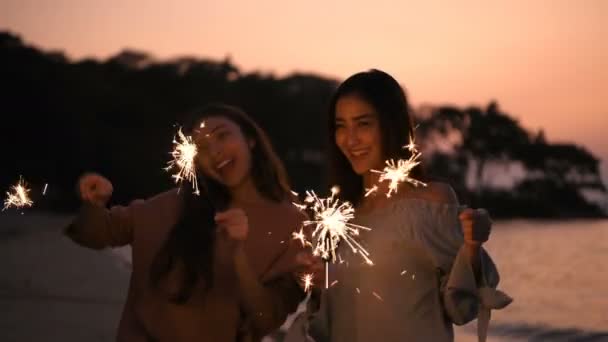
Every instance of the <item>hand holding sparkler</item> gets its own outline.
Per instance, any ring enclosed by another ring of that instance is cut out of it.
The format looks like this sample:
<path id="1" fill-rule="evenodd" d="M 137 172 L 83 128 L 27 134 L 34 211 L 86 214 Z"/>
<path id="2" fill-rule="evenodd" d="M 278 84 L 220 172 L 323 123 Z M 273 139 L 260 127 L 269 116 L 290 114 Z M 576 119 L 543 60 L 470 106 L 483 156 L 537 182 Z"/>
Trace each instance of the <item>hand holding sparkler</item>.
<path id="1" fill-rule="evenodd" d="M 298 273 L 301 273 L 300 280 L 304 291 L 308 292 L 314 285 L 314 279 L 321 279 L 323 275 L 324 271 L 324 263 L 322 259 L 318 256 L 313 255 L 311 251 L 306 250 L 299 252 L 296 256 L 296 265 Z"/>
<path id="2" fill-rule="evenodd" d="M 237 241 L 243 241 L 247 239 L 249 228 L 248 223 L 248 219 L 246 213 L 241 209 L 237 208 L 233 208 L 222 212 L 218 212 L 215 216 L 215 221 L 220 229 L 231 239 Z"/>
<path id="3" fill-rule="evenodd" d="M 81 199 L 99 206 L 105 207 L 111 197 L 113 190 L 112 183 L 106 178 L 98 174 L 93 173 L 89 173 L 84 175 L 79 179 L 78 184 L 79 194 Z"/>

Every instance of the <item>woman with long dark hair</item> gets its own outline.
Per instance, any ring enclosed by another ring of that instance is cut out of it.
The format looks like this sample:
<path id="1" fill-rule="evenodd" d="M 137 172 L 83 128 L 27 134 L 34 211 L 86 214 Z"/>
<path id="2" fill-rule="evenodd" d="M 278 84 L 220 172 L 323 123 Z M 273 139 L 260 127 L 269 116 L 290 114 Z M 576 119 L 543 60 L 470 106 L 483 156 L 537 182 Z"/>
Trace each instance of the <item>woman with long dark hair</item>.
<path id="1" fill-rule="evenodd" d="M 490 309 L 501 308 L 509 304 L 512 299 L 495 289 L 499 280 L 497 269 L 481 246 L 490 236 L 491 220 L 484 210 L 461 209 L 454 192 L 448 184 L 428 182 L 421 167 L 415 167 L 410 176 L 429 183 L 426 187 L 401 184 L 396 193 L 387 199 L 387 182 L 379 183 L 379 175 L 371 170 L 382 170 L 387 159 L 408 159 L 413 151 L 404 148 L 415 134 L 409 105 L 404 91 L 394 78 L 378 69 L 352 75 L 340 85 L 334 95 L 329 108 L 329 126 L 330 140 L 329 157 L 331 169 L 330 182 L 339 186 L 341 199 L 349 201 L 356 206 L 355 223 L 369 227 L 373 230 L 360 233 L 360 239 L 371 255 L 373 266 L 366 264 L 348 248 L 340 248 L 342 261 L 330 270 L 330 282 L 337 281 L 336 285 L 325 290 L 321 298 L 321 307 L 311 322 L 310 334 L 317 342 L 404 341 L 452 341 L 454 337 L 452 324 L 464 324 L 479 316 L 480 335 L 484 338 Z M 365 197 L 366 189 L 379 186 L 374 195 Z"/>
<path id="2" fill-rule="evenodd" d="M 294 275 L 296 254 L 301 248 L 289 236 L 301 223 L 303 217 L 291 203 L 291 195 L 284 169 L 263 131 L 242 110 L 224 105 L 211 105 L 195 112 L 185 129 L 193 138 L 199 150 L 196 161 L 201 191 L 200 196 L 193 194 L 189 185 L 163 193 L 144 201 L 135 201 L 131 205 L 105 208 L 112 192 L 112 184 L 97 173 L 84 175 L 79 182 L 79 190 L 83 203 L 82 210 L 65 232 L 72 240 L 84 246 L 97 249 L 131 244 L 132 248 L 132 271 L 129 290 L 118 332 L 118 341 L 257 341 L 280 326 L 289 312 L 294 311 L 304 294 Z"/>

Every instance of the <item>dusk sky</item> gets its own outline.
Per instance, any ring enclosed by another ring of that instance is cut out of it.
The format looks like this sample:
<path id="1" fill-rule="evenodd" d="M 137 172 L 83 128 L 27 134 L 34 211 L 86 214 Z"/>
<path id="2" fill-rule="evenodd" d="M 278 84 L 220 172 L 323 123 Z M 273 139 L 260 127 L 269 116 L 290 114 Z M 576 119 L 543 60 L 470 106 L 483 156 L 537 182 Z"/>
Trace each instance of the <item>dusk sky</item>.
<path id="1" fill-rule="evenodd" d="M 353 73 L 374 67 L 390 72 L 405 86 L 415 108 L 423 104 L 483 105 L 495 98 L 505 111 L 518 119 L 530 130 L 544 129 L 549 141 L 575 142 L 584 145 L 604 161 L 603 176 L 608 179 L 608 40 L 608 1 L 599 0 L 425 1 L 322 1 L 318 0 L 300 1 L 260 0 L 256 1 L 146 0 L 0 0 L 0 30 L 8 30 L 20 35 L 26 42 L 44 49 L 62 50 L 73 60 L 85 57 L 107 58 L 125 48 L 141 49 L 160 59 L 187 55 L 219 59 L 229 55 L 244 72 L 258 70 L 282 76 L 295 71 L 311 72 L 341 80 Z"/>

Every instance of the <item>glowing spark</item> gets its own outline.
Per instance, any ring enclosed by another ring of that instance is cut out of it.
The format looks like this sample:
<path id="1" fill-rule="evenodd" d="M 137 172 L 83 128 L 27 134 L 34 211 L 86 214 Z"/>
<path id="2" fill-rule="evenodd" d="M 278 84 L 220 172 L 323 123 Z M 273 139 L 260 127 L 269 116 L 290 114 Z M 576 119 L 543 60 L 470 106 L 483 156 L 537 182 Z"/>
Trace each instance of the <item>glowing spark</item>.
<path id="1" fill-rule="evenodd" d="M 338 282 L 338 280 L 334 280 L 330 285 L 330 287 L 331 287 L 337 284 Z"/>
<path id="2" fill-rule="evenodd" d="M 313 285 L 313 281 L 314 275 L 312 274 L 305 274 L 301 277 L 301 281 L 303 282 L 305 292 L 308 292 Z"/>
<path id="3" fill-rule="evenodd" d="M 292 190 L 289 191 L 293 194 L 291 195 L 293 195 L 297 197 L 298 196 L 300 195 L 296 192 Z"/>
<path id="4" fill-rule="evenodd" d="M 412 275 L 412 280 L 415 280 L 415 274 Z"/>
<path id="5" fill-rule="evenodd" d="M 201 122 L 201 123 L 199 127 L 201 128 L 205 128 L 205 121 Z"/>
<path id="6" fill-rule="evenodd" d="M 348 202 L 342 202 L 335 197 L 340 190 L 336 187 L 331 188 L 331 196 L 327 198 L 320 198 L 312 191 L 307 191 L 305 202 L 310 204 L 307 207 L 312 213 L 313 220 L 304 221 L 302 226 L 315 225 L 312 236 L 315 241 L 313 251 L 313 255 L 319 256 L 325 260 L 335 262 L 336 258 L 336 251 L 338 244 L 341 240 L 345 241 L 354 253 L 359 253 L 368 264 L 372 265 L 373 263 L 369 257 L 369 253 L 356 241 L 355 237 L 359 235 L 359 230 L 371 230 L 370 228 L 350 223 L 348 222 L 354 218 L 354 207 Z"/>
<path id="7" fill-rule="evenodd" d="M 293 232 L 292 234 L 292 238 L 295 240 L 300 240 L 301 243 L 303 247 L 309 246 L 313 246 L 312 245 L 308 240 L 307 242 L 305 235 L 303 231 L 303 228 L 301 228 L 299 232 Z"/>
<path id="8" fill-rule="evenodd" d="M 356 288 L 357 293 L 360 294 L 360 292 L 359 288 Z"/>
<path id="9" fill-rule="evenodd" d="M 48 185 L 48 183 L 45 183 L 45 185 L 42 193 L 43 195 L 43 197 L 46 193 Z"/>
<path id="10" fill-rule="evenodd" d="M 377 292 L 372 292 L 372 293 L 378 300 L 383 301 L 384 301 L 381 296 L 376 293 Z"/>
<path id="11" fill-rule="evenodd" d="M 301 204 L 294 202 L 292 202 L 293 205 L 301 211 L 302 211 L 306 210 L 308 206 L 306 205 Z"/>
<path id="12" fill-rule="evenodd" d="M 10 207 L 18 207 L 16 208 L 25 207 L 32 207 L 33 201 L 29 198 L 28 194 L 30 190 L 26 186 L 22 178 L 20 178 L 19 182 L 15 185 L 11 187 L 10 191 L 6 192 L 7 197 L 4 202 L 4 206 L 3 211 Z"/>
<path id="13" fill-rule="evenodd" d="M 407 270 L 405 270 L 401 272 L 401 274 L 402 276 L 406 274 L 407 272 Z"/>
<path id="14" fill-rule="evenodd" d="M 418 151 L 417 148 L 416 144 L 415 144 L 413 136 L 410 135 L 409 139 L 409 143 L 402 147 L 414 153 Z"/>
<path id="15" fill-rule="evenodd" d="M 191 136 L 185 136 L 180 128 L 177 134 L 173 141 L 174 146 L 174 150 L 170 153 L 174 160 L 169 161 L 165 170 L 168 171 L 174 168 L 177 168 L 177 173 L 171 176 L 178 185 L 185 180 L 189 181 L 192 185 L 194 190 L 194 194 L 199 195 L 200 193 L 198 185 L 195 167 L 195 158 L 198 152 L 196 144 L 194 144 Z M 202 123 L 200 127 L 204 127 L 204 123 Z"/>
<path id="16" fill-rule="evenodd" d="M 420 158 L 421 154 L 417 149 L 412 137 L 411 136 L 409 144 L 403 147 L 411 152 L 410 158 L 406 160 L 402 159 L 395 160 L 391 159 L 386 161 L 386 166 L 382 171 L 374 170 L 371 171 L 380 174 L 379 182 L 389 181 L 387 197 L 391 197 L 392 193 L 397 193 L 400 182 L 406 182 L 416 186 L 423 185 L 421 186 L 426 186 L 427 184 L 410 177 L 410 173 L 415 167 L 421 163 Z"/>
<path id="17" fill-rule="evenodd" d="M 378 186 L 376 185 L 375 184 L 372 188 L 368 189 L 366 189 L 366 193 L 365 193 L 364 197 L 367 197 L 373 193 L 374 193 L 378 190 Z"/>

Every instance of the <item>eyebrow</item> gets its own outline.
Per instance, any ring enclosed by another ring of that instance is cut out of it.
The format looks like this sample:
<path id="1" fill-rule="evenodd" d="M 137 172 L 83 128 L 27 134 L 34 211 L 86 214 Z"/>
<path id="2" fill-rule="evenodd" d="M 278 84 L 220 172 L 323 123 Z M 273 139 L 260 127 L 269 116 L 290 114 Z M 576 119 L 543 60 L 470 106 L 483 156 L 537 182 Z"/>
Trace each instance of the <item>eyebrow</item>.
<path id="1" fill-rule="evenodd" d="M 366 113 L 359 115 L 353 118 L 352 121 L 359 121 L 365 119 L 373 118 L 374 116 L 373 114 L 369 113 Z M 336 122 L 341 121 L 345 121 L 344 119 L 340 118 L 336 118 L 335 120 Z"/>
<path id="2" fill-rule="evenodd" d="M 204 136 L 208 137 L 212 135 L 218 130 L 226 127 L 226 125 L 222 123 L 219 124 L 213 128 L 211 130 L 209 133 L 204 134 Z M 199 132 L 200 134 L 200 131 Z"/>
<path id="3" fill-rule="evenodd" d="M 210 134 L 212 134 L 218 130 L 227 126 L 224 124 L 219 124 L 211 130 Z"/>

